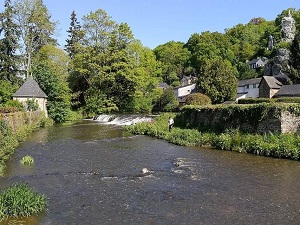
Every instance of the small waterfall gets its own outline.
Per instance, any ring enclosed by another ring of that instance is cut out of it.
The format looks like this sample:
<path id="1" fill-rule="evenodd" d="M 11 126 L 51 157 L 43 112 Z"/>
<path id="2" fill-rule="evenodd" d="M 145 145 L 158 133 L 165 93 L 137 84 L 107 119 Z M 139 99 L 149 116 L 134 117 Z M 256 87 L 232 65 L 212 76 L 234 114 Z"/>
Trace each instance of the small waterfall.
<path id="1" fill-rule="evenodd" d="M 150 122 L 153 120 L 153 116 L 139 115 L 107 115 L 103 114 L 101 115 L 95 116 L 93 120 L 106 124 L 121 125 L 130 125 L 142 122 Z"/>

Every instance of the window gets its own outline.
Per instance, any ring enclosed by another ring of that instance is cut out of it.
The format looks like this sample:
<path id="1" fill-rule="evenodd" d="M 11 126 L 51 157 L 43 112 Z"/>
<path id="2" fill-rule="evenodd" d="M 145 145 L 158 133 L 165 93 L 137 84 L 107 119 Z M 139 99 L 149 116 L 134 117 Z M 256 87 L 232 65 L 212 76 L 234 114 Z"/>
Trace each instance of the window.
<path id="1" fill-rule="evenodd" d="M 246 89 L 249 89 L 249 85 L 246 85 Z"/>
<path id="2" fill-rule="evenodd" d="M 253 84 L 253 88 L 256 88 L 257 86 L 257 84 Z"/>

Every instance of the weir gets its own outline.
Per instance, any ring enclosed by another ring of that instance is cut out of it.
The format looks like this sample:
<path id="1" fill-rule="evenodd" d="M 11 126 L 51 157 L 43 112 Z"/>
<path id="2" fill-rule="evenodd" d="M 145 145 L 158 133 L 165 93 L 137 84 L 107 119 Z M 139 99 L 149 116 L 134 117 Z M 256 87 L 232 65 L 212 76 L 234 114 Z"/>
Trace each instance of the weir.
<path id="1" fill-rule="evenodd" d="M 130 125 L 142 122 L 152 122 L 155 116 L 153 115 L 132 115 L 126 114 L 122 115 L 122 114 L 117 115 L 117 114 L 112 115 L 102 114 L 103 115 L 98 115 L 93 118 L 94 121 L 97 121 L 106 124 L 121 125 L 119 126 L 126 125 Z"/>

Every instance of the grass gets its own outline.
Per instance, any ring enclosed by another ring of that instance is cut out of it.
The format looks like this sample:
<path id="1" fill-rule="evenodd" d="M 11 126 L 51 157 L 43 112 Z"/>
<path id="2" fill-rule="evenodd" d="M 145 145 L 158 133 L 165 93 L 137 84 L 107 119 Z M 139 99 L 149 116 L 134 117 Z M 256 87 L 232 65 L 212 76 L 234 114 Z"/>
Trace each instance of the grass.
<path id="1" fill-rule="evenodd" d="M 300 134 L 278 134 L 266 133 L 262 135 L 254 134 L 249 134 L 243 133 L 236 129 L 226 131 L 222 133 L 204 132 L 200 132 L 195 129 L 182 129 L 175 126 L 170 133 L 168 130 L 167 120 L 171 114 L 163 114 L 154 120 L 156 121 L 150 123 L 148 122 L 140 123 L 125 127 L 125 129 L 135 134 L 140 134 L 147 135 L 163 139 L 175 144 L 185 146 L 208 146 L 216 149 L 234 151 L 278 158 L 284 158 L 296 160 L 300 160 Z M 176 119 L 175 124 L 176 126 Z"/>
<path id="2" fill-rule="evenodd" d="M 45 196 L 39 194 L 33 190 L 34 189 L 29 188 L 27 184 L 22 183 L 20 184 L 15 184 L 10 187 L 6 190 L 0 192 L 0 222 L 10 217 L 26 217 L 43 212 L 46 206 L 46 200 Z"/>
<path id="3" fill-rule="evenodd" d="M 26 165 L 33 165 L 34 163 L 34 158 L 31 156 L 27 155 L 23 157 L 22 158 L 20 161 L 21 164 Z"/>

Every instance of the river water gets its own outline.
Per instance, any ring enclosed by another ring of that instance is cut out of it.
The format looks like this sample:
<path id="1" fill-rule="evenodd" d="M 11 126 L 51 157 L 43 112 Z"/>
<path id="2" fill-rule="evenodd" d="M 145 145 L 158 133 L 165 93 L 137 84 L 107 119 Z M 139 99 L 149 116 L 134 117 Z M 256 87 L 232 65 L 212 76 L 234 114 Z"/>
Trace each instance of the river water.
<path id="1" fill-rule="evenodd" d="M 145 136 L 135 136 L 124 132 L 120 126 L 106 125 L 93 121 L 82 121 L 75 124 L 55 126 L 36 130 L 16 151 L 9 164 L 5 176 L 0 178 L 0 188 L 3 189 L 16 182 L 26 182 L 37 191 L 45 195 L 48 200 L 47 211 L 41 215 L 24 219 L 12 219 L 1 224 L 48 225 L 64 225 L 135 224 L 191 224 L 204 225 L 279 224 L 300 224 L 300 162 L 201 148 L 182 147 L 171 144 L 165 141 Z M 18 161 L 25 155 L 31 155 L 35 160 L 35 166 L 23 166 Z M 150 172 L 143 174 L 143 168 L 147 168 Z"/>

